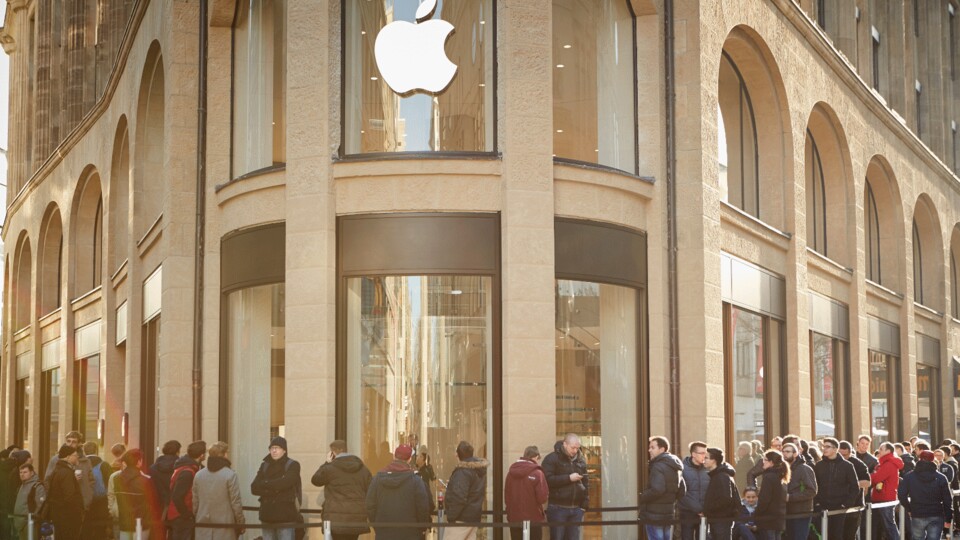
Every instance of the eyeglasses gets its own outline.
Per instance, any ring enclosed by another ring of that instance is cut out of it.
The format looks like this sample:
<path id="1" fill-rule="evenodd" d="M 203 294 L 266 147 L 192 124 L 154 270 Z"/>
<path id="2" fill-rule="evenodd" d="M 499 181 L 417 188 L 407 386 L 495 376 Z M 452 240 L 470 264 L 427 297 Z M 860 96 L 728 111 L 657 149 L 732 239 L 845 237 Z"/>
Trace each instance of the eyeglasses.
<path id="1" fill-rule="evenodd" d="M 824 445 L 824 450 L 829 449 L 834 449 L 834 450 L 838 448 L 838 447 L 830 445 Z"/>

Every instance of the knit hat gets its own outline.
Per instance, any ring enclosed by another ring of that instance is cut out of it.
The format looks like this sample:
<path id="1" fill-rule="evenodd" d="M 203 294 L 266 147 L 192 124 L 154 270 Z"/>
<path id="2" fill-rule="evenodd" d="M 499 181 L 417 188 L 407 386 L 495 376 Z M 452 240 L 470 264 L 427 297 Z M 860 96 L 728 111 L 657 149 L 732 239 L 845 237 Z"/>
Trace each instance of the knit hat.
<path id="1" fill-rule="evenodd" d="M 64 444 L 60 448 L 58 452 L 58 459 L 64 459 L 69 456 L 74 454 L 79 450 L 75 447 Z"/>
<path id="2" fill-rule="evenodd" d="M 10 458 L 13 459 L 18 467 L 26 463 L 31 457 L 30 451 L 25 450 L 19 450 L 11 453 Z"/>
<path id="3" fill-rule="evenodd" d="M 403 461 L 409 460 L 413 454 L 413 449 L 411 446 L 403 444 L 404 445 L 400 445 L 395 449 L 394 454 L 395 459 Z"/>
<path id="4" fill-rule="evenodd" d="M 924 461 L 933 462 L 935 458 L 935 457 L 934 453 L 928 450 L 925 450 L 919 453 L 919 459 Z"/>
<path id="5" fill-rule="evenodd" d="M 286 453 L 287 449 L 287 442 L 285 438 L 280 436 L 272 438 L 269 447 L 278 446 L 282 448 Z"/>

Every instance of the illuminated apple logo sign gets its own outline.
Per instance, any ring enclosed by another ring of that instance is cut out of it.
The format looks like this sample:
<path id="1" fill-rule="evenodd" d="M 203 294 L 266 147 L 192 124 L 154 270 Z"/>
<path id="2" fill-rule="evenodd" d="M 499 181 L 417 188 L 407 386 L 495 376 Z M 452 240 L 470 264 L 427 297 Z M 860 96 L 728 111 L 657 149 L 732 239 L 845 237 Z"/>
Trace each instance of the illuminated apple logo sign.
<path id="1" fill-rule="evenodd" d="M 402 95 L 416 90 L 420 90 L 435 94 L 441 92 L 449 85 L 457 71 L 457 67 L 446 55 L 444 46 L 447 39 L 454 29 L 453 25 L 443 20 L 430 20 L 421 22 L 433 13 L 437 5 L 437 0 L 426 0 L 418 6 L 415 17 L 416 24 L 404 21 L 396 21 L 385 26 L 379 33 L 376 39 L 374 51 L 377 65 L 384 80 L 393 91 Z"/>

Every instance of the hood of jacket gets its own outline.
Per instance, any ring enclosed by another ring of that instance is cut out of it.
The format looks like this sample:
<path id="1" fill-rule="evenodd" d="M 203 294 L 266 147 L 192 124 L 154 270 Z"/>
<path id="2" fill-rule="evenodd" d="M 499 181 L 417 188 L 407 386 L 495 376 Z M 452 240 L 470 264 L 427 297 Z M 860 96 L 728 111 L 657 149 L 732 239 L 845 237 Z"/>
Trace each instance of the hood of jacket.
<path id="1" fill-rule="evenodd" d="M 676 456 L 668 452 L 664 452 L 650 461 L 651 467 L 656 466 L 665 466 L 676 471 L 682 471 L 684 467 L 683 462 Z"/>
<path id="2" fill-rule="evenodd" d="M 903 469 L 904 463 L 902 459 L 894 454 L 890 453 L 883 456 L 879 458 L 879 463 L 884 464 L 891 463 L 898 471 Z"/>
<path id="3" fill-rule="evenodd" d="M 219 456 L 210 456 L 207 460 L 207 467 L 209 471 L 213 473 L 217 472 L 222 469 L 231 467 L 231 462 L 227 458 Z"/>
<path id="4" fill-rule="evenodd" d="M 563 439 L 555 443 L 554 447 L 554 451 L 562 458 L 568 461 L 574 461 L 578 459 L 582 459 L 582 454 L 580 451 L 572 458 L 566 453 L 563 447 Z"/>
<path id="5" fill-rule="evenodd" d="M 736 470 L 732 466 L 725 462 L 723 462 L 716 468 L 708 473 L 712 477 L 716 475 L 721 473 L 726 474 L 732 478 L 735 478 Z"/>
<path id="6" fill-rule="evenodd" d="M 413 472 L 412 468 L 407 462 L 398 460 L 394 460 L 379 472 L 388 473 Z"/>
<path id="7" fill-rule="evenodd" d="M 21 483 L 21 489 L 25 489 L 27 492 L 31 489 L 33 485 L 39 483 L 40 478 L 38 474 L 34 473 L 31 477 Z"/>
<path id="8" fill-rule="evenodd" d="M 331 463 L 333 467 L 341 471 L 352 474 L 357 472 L 363 468 L 364 464 L 359 457 L 351 454 L 342 454 L 334 459 Z"/>
<path id="9" fill-rule="evenodd" d="M 185 454 L 175 461 L 174 469 L 186 466 L 193 466 L 200 467 L 200 463 Z"/>
<path id="10" fill-rule="evenodd" d="M 486 470 L 489 465 L 487 460 L 482 458 L 472 457 L 473 458 L 468 458 L 459 462 L 456 468 L 475 472 L 481 479 L 485 478 Z"/>
<path id="11" fill-rule="evenodd" d="M 529 476 L 536 470 L 541 469 L 540 465 L 532 461 L 521 459 L 513 463 L 509 469 L 508 473 L 508 477 L 512 477 L 515 479 L 521 479 Z"/>
<path id="12" fill-rule="evenodd" d="M 178 457 L 174 455 L 163 455 L 155 461 L 154 466 L 159 472 L 164 473 L 171 474 L 174 470 L 178 461 Z"/>
<path id="13" fill-rule="evenodd" d="M 408 467 L 406 470 L 396 471 L 397 472 L 384 470 L 377 475 L 379 484 L 382 488 L 389 489 L 401 489 L 408 481 L 421 481 L 416 475 L 413 470 Z"/>
<path id="14" fill-rule="evenodd" d="M 938 473 L 938 466 L 933 462 L 923 460 L 916 463 L 913 473 L 926 479 L 931 479 L 933 474 Z"/>

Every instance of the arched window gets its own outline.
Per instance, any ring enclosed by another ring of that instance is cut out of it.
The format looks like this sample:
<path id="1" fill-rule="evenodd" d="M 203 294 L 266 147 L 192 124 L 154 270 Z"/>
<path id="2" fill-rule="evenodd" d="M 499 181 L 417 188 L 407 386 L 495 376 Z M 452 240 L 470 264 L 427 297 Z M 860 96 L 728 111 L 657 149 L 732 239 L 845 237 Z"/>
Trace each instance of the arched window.
<path id="1" fill-rule="evenodd" d="M 29 240 L 24 233 L 19 242 L 19 246 L 16 252 L 15 265 L 15 279 L 13 284 L 14 290 L 13 299 L 14 331 L 18 331 L 28 326 L 32 320 L 32 310 L 30 304 L 32 284 L 31 279 L 32 252 Z"/>
<path id="2" fill-rule="evenodd" d="M 103 243 L 102 202 L 100 176 L 91 166 L 81 180 L 75 196 L 71 235 L 73 250 L 73 299 L 100 286 L 102 282 L 102 247 Z"/>
<path id="3" fill-rule="evenodd" d="M 141 239 L 157 221 L 163 211 L 164 194 L 166 183 L 164 166 L 165 136 L 165 82 L 163 60 L 158 42 L 153 42 L 148 53 L 141 82 L 136 125 L 137 132 L 135 148 L 136 153 L 135 160 L 137 166 L 133 169 L 135 174 L 133 222 L 134 226 L 134 241 Z"/>
<path id="4" fill-rule="evenodd" d="M 553 85 L 554 155 L 558 158 L 599 164 L 631 172 L 636 171 L 635 27 L 633 14 L 628 2 L 624 0 L 553 0 Z"/>
<path id="5" fill-rule="evenodd" d="M 932 201 L 928 195 L 924 194 L 919 198 L 915 207 L 913 222 L 913 259 L 914 281 L 914 301 L 939 312 L 943 312 L 946 293 L 944 286 L 943 264 L 944 258 L 940 221 Z"/>
<path id="6" fill-rule="evenodd" d="M 866 225 L 866 248 L 867 279 L 877 283 L 881 283 L 880 248 L 879 217 L 875 196 L 872 187 L 868 181 L 866 187 L 865 215 Z"/>
<path id="7" fill-rule="evenodd" d="M 107 213 L 109 221 L 110 234 L 108 240 L 108 274 L 112 274 L 118 270 L 121 263 L 128 257 L 129 243 L 129 222 L 130 218 L 129 207 L 130 158 L 129 151 L 129 134 L 126 117 L 122 117 L 117 128 L 117 134 L 115 138 L 108 199 L 110 206 Z"/>
<path id="8" fill-rule="evenodd" d="M 826 208 L 826 194 L 823 165 L 818 147 L 811 131 L 807 129 L 806 167 L 807 229 L 808 246 L 824 255 L 828 255 Z"/>
<path id="9" fill-rule="evenodd" d="M 960 306 L 958 300 L 958 280 L 959 280 L 956 253 L 956 249 L 951 249 L 950 258 L 951 286 L 951 307 L 952 317 L 956 319 L 960 319 Z"/>
<path id="10" fill-rule="evenodd" d="M 913 257 L 914 293 L 914 300 L 920 304 L 924 304 L 923 291 L 924 293 L 923 280 L 923 263 L 921 241 L 917 226 L 916 220 L 913 220 L 912 227 Z"/>
<path id="11" fill-rule="evenodd" d="M 723 200 L 758 218 L 760 213 L 759 158 L 756 121 L 749 91 L 739 70 L 728 53 L 724 51 L 721 59 L 719 78 L 718 137 L 719 181 Z"/>
<path id="12" fill-rule="evenodd" d="M 53 204 L 44 219 L 40 245 L 38 249 L 38 291 L 39 313 L 41 317 L 61 307 L 62 247 L 63 243 L 62 234 L 62 225 L 59 211 Z"/>

